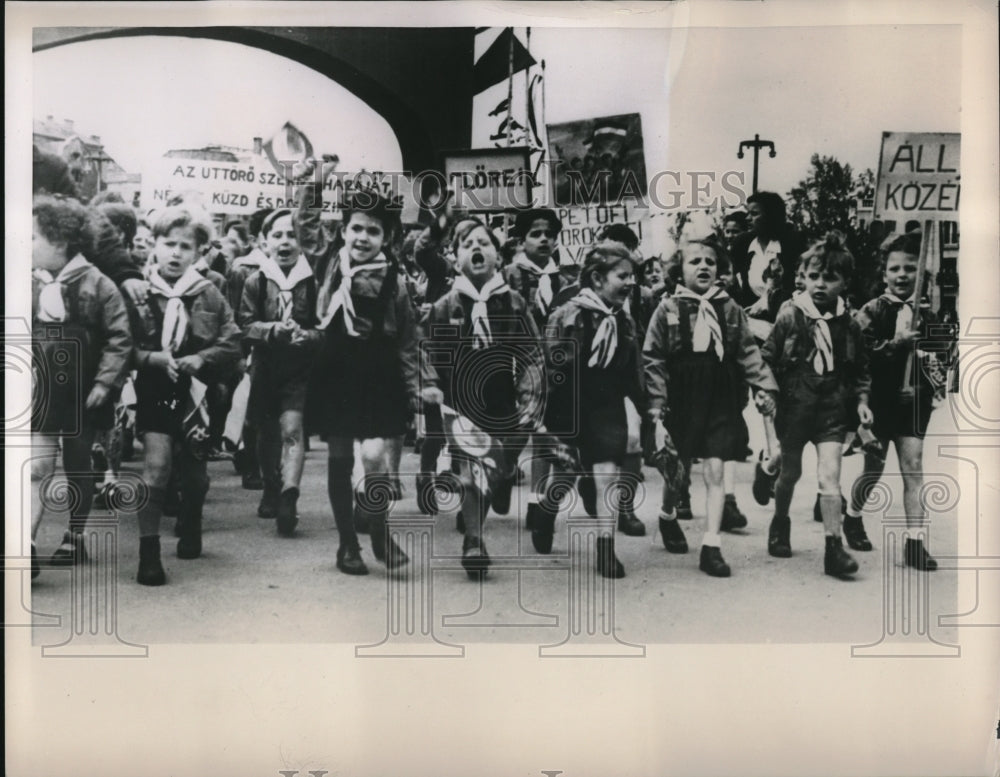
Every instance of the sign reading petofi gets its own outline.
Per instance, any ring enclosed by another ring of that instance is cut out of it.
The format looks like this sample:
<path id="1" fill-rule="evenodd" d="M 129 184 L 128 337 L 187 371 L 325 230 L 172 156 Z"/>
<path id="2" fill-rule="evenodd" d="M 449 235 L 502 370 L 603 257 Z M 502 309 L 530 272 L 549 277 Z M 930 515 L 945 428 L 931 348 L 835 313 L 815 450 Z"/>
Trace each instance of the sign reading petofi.
<path id="1" fill-rule="evenodd" d="M 938 220 L 957 221 L 960 195 L 960 133 L 925 133 L 883 132 L 874 210 L 875 219 L 904 221 L 911 220 Z"/>

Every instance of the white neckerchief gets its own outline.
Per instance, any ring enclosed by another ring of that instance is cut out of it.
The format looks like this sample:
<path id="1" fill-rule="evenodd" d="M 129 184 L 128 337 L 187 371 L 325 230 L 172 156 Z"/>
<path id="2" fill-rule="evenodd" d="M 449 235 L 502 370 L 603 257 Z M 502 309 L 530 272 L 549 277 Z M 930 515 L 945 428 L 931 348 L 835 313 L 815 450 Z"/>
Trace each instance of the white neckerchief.
<path id="1" fill-rule="evenodd" d="M 834 366 L 834 360 L 832 346 L 832 340 L 827 320 L 844 314 L 846 307 L 842 298 L 838 297 L 835 313 L 820 313 L 809 295 L 805 291 L 793 295 L 792 302 L 813 322 L 812 329 L 816 352 L 813 358 L 813 367 L 817 374 L 821 375 L 832 370 Z"/>
<path id="2" fill-rule="evenodd" d="M 552 283 L 552 276 L 558 274 L 559 268 L 550 256 L 547 266 L 540 267 L 527 257 L 525 253 L 519 252 L 512 261 L 514 265 L 527 271 L 538 278 L 538 285 L 535 297 L 543 316 L 548 315 L 554 294 Z"/>
<path id="3" fill-rule="evenodd" d="M 472 316 L 473 349 L 480 349 L 488 347 L 493 343 L 492 333 L 489 322 L 487 307 L 487 301 L 493 296 L 509 292 L 509 287 L 501 275 L 495 274 L 478 291 L 466 276 L 460 275 L 455 278 L 453 284 L 453 289 L 473 301 Z"/>
<path id="4" fill-rule="evenodd" d="M 313 276 L 311 268 L 305 257 L 300 254 L 296 263 L 291 269 L 287 276 L 274 259 L 270 257 L 260 263 L 260 271 L 263 276 L 262 282 L 269 280 L 279 288 L 279 309 L 280 321 L 286 322 L 292 318 L 293 310 L 293 290 L 298 283 Z"/>
<path id="5" fill-rule="evenodd" d="M 187 331 L 188 317 L 182 298 L 188 293 L 199 290 L 209 282 L 191 265 L 172 286 L 157 272 L 150 276 L 150 293 L 167 299 L 161 336 L 161 348 L 175 354 L 183 344 Z"/>
<path id="6" fill-rule="evenodd" d="M 618 339 L 617 318 L 614 311 L 590 288 L 584 288 L 572 299 L 582 308 L 596 312 L 602 315 L 602 319 L 592 341 L 590 356 L 588 362 L 588 367 L 598 366 L 606 369 L 610 364 L 616 352 Z"/>
<path id="7" fill-rule="evenodd" d="M 897 336 L 908 332 L 912 327 L 914 315 L 914 310 L 915 300 L 913 295 L 904 300 L 886 291 L 882 296 L 886 300 L 893 304 L 896 309 L 895 334 Z"/>
<path id="8" fill-rule="evenodd" d="M 751 256 L 751 260 L 747 276 L 749 288 L 759 297 L 763 296 L 767 289 L 763 274 L 773 261 L 779 257 L 781 250 L 780 242 L 773 239 L 769 241 L 766 248 L 762 248 L 758 239 L 754 238 L 749 247 L 748 251 Z"/>
<path id="9" fill-rule="evenodd" d="M 362 271 L 376 270 L 389 266 L 384 254 L 380 252 L 373 260 L 361 265 L 351 266 L 348 251 L 346 245 L 341 248 L 339 255 L 339 269 L 342 275 L 341 283 L 330 299 L 325 315 L 319 316 L 321 321 L 320 328 L 325 330 L 339 309 L 343 308 L 345 325 L 347 332 L 350 336 L 358 336 L 354 326 L 355 313 L 351 296 L 351 289 L 352 279 L 355 274 Z"/>
<path id="10" fill-rule="evenodd" d="M 80 270 L 85 269 L 92 264 L 81 255 L 77 255 L 64 266 L 54 278 L 49 271 L 39 268 L 33 269 L 33 275 L 45 285 L 40 289 L 38 319 L 43 322 L 52 323 L 61 323 L 65 321 L 67 313 L 63 296 L 63 285 Z"/>
<path id="11" fill-rule="evenodd" d="M 716 310 L 709 300 L 716 299 L 728 299 L 728 294 L 722 289 L 714 285 L 702 296 L 681 285 L 677 285 L 674 296 L 696 300 L 699 304 L 698 313 L 692 336 L 692 349 L 696 352 L 708 352 L 709 348 L 713 348 L 719 360 L 723 360 L 724 348 L 721 327 Z"/>

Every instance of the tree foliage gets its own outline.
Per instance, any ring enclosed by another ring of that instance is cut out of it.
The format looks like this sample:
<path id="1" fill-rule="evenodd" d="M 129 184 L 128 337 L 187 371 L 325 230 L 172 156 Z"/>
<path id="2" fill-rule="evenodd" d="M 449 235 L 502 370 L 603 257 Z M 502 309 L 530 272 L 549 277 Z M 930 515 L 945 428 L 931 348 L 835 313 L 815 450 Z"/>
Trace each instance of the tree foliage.
<path id="1" fill-rule="evenodd" d="M 856 272 L 851 284 L 851 295 L 859 304 L 873 296 L 880 280 L 877 239 L 869 231 L 861 228 L 855 218 L 858 194 L 874 186 L 875 176 L 870 168 L 857 175 L 849 164 L 843 164 L 833 157 L 813 154 L 807 176 L 788 192 L 786 199 L 789 222 L 802 234 L 808 244 L 823 238 L 830 230 L 837 230 L 845 234 L 847 245 L 856 259 Z"/>

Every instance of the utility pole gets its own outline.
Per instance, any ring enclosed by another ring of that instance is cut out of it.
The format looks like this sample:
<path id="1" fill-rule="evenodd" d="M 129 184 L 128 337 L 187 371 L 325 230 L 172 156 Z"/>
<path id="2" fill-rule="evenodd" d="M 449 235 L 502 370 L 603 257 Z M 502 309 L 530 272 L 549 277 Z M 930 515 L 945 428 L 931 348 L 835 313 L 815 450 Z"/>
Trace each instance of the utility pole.
<path id="1" fill-rule="evenodd" d="M 744 148 L 753 148 L 753 179 L 752 190 L 754 194 L 758 191 L 758 175 L 759 151 L 764 148 L 769 148 L 769 157 L 774 158 L 776 154 L 773 142 L 766 140 L 761 140 L 759 134 L 755 134 L 754 139 L 741 141 L 739 145 L 737 157 L 740 159 L 744 159 Z"/>

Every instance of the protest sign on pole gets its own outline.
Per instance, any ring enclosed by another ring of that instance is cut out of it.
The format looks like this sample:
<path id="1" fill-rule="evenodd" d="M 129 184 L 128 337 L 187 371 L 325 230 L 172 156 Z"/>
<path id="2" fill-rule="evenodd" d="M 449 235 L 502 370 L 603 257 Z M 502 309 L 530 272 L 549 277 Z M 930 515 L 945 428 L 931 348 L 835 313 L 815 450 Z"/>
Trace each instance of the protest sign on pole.
<path id="1" fill-rule="evenodd" d="M 556 208 L 556 212 L 562 223 L 562 229 L 559 236 L 559 248 L 561 261 L 565 263 L 582 264 L 585 252 L 591 246 L 598 242 L 601 230 L 612 224 L 622 224 L 630 228 L 639 238 L 639 250 L 646 258 L 654 253 L 649 227 L 650 211 L 642 201 L 628 201 L 613 205 L 592 205 Z"/>
<path id="2" fill-rule="evenodd" d="M 530 207 L 532 203 L 532 190 L 533 176 L 530 169 L 529 150 L 526 146 L 507 148 L 489 148 L 450 152 L 444 156 L 444 170 L 448 188 L 455 192 L 455 201 L 459 206 L 471 211 L 484 211 L 493 212 Z"/>
<path id="3" fill-rule="evenodd" d="M 874 206 L 875 219 L 894 220 L 902 224 L 909 220 L 957 221 L 960 196 L 960 133 L 883 132 Z"/>
<path id="4" fill-rule="evenodd" d="M 295 208 L 299 184 L 289 182 L 276 171 L 265 155 L 254 155 L 243 161 L 227 162 L 177 157 L 167 157 L 155 160 L 143 171 L 141 201 L 143 209 L 148 210 L 165 206 L 173 196 L 193 193 L 213 214 L 248 215 L 262 209 Z M 339 219 L 339 206 L 345 193 L 358 189 L 368 190 L 377 189 L 385 196 L 398 198 L 404 223 L 417 220 L 418 207 L 414 180 L 401 174 L 388 174 L 377 171 L 353 173 L 336 171 L 324 182 L 322 212 L 329 218 Z"/>

